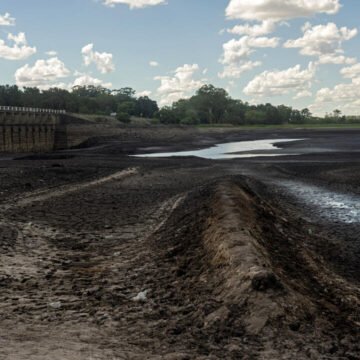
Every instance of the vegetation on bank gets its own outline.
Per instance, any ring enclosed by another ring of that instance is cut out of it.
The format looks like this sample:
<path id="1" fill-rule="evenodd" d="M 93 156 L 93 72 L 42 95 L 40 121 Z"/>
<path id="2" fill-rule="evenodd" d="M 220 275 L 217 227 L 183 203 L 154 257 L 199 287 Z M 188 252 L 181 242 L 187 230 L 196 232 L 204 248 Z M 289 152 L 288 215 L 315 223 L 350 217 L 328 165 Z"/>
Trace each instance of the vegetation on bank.
<path id="1" fill-rule="evenodd" d="M 70 91 L 57 88 L 53 88 L 41 91 L 37 88 L 26 87 L 21 89 L 15 85 L 11 86 L 0 86 L 0 105 L 58 109 L 73 113 L 105 115 L 116 114 L 119 121 L 125 122 L 129 122 L 131 116 L 135 116 L 149 118 L 153 118 L 159 110 L 157 102 L 146 96 L 135 97 L 135 91 L 131 88 L 127 87 L 116 90 L 110 90 L 102 87 L 86 86 L 76 86 Z"/>
<path id="2" fill-rule="evenodd" d="M 110 90 L 102 87 L 86 86 L 78 86 L 69 91 L 57 88 L 42 91 L 37 88 L 28 88 L 20 89 L 16 85 L 12 86 L 0 86 L 0 105 L 9 106 L 17 106 L 43 108 L 63 109 L 68 112 L 75 113 L 103 115 L 112 115 L 122 122 L 126 123 L 130 122 L 131 117 L 148 118 L 154 123 L 211 126 L 230 124 L 234 126 L 265 126 L 308 124 L 314 124 L 318 126 L 325 124 L 360 124 L 360 117 L 350 117 L 342 116 L 341 111 L 337 110 L 323 118 L 314 117 L 307 108 L 299 110 L 283 105 L 275 106 L 269 103 L 254 105 L 230 97 L 228 93 L 222 88 L 217 88 L 212 85 L 204 85 L 192 97 L 174 102 L 171 106 L 165 106 L 159 109 L 157 102 L 146 96 L 137 97 L 135 91 L 131 88 L 127 87 L 116 90 Z"/>

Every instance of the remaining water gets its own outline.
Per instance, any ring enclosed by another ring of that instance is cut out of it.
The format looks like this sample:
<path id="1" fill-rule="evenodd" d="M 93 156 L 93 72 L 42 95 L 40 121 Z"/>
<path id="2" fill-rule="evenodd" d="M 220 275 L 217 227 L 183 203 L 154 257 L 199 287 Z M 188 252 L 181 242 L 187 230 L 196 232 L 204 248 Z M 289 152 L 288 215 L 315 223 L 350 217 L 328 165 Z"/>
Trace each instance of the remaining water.
<path id="1" fill-rule="evenodd" d="M 209 159 L 223 159 L 246 158 L 264 156 L 269 157 L 274 156 L 297 155 L 295 154 L 281 152 L 280 144 L 290 142 L 299 141 L 305 139 L 268 139 L 266 140 L 244 141 L 218 144 L 205 149 L 192 151 L 186 151 L 162 153 L 155 153 L 135 155 L 139 157 L 179 157 L 194 156 Z"/>
<path id="2" fill-rule="evenodd" d="M 305 202 L 306 204 L 318 209 L 321 217 L 328 220 L 339 221 L 350 224 L 360 223 L 360 196 L 356 195 L 350 195 L 336 192 L 315 186 L 293 181 L 285 181 L 281 183 L 298 199 Z"/>

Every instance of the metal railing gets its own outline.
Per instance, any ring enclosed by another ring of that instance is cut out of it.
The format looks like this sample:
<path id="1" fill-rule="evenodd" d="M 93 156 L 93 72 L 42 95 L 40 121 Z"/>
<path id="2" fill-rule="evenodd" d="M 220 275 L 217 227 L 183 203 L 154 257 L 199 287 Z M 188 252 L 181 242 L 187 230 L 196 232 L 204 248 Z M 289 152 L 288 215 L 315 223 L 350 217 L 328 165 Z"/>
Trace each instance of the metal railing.
<path id="1" fill-rule="evenodd" d="M 65 114 L 66 112 L 66 110 L 62 110 L 48 109 L 40 108 L 20 107 L 4 106 L 0 106 L 0 112 L 18 112 L 37 113 L 56 114 Z"/>

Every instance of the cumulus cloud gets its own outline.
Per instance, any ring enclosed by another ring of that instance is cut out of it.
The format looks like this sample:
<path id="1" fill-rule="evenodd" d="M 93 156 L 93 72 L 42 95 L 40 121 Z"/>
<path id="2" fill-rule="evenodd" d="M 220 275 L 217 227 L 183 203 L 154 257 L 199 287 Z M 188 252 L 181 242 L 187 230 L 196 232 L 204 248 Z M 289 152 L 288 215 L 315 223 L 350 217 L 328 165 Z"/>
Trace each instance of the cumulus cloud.
<path id="1" fill-rule="evenodd" d="M 338 0 L 321 0 L 317 1 L 305 0 L 230 0 L 226 10 L 226 15 L 228 19 L 236 19 L 248 21 L 248 23 L 237 25 L 227 31 L 232 34 L 241 35 L 246 35 L 238 40 L 234 39 L 224 45 L 224 52 L 221 61 L 224 65 L 224 71 L 218 75 L 221 77 L 240 77 L 242 73 L 260 65 L 260 61 L 251 61 L 247 58 L 254 52 L 254 48 L 261 47 L 277 47 L 279 44 L 279 39 L 274 37 L 263 37 L 275 31 L 277 25 L 291 19 L 310 16 L 320 13 L 334 14 L 338 12 L 341 6 Z M 334 63 L 351 63 L 352 59 L 348 59 L 344 55 L 337 53 L 336 56 L 331 58 L 324 53 L 321 59 L 323 63 L 332 61 Z M 287 42 L 285 47 L 295 47 L 293 43 Z M 310 31 L 306 26 L 303 31 Z"/>
<path id="2" fill-rule="evenodd" d="M 26 37 L 24 33 L 22 32 L 17 35 L 16 35 L 9 33 L 8 36 L 8 40 L 12 41 L 17 45 L 23 45 L 27 43 Z"/>
<path id="3" fill-rule="evenodd" d="M 115 66 L 113 62 L 113 55 L 105 52 L 101 53 L 93 50 L 94 49 L 94 45 L 92 44 L 88 44 L 82 48 L 82 53 L 85 65 L 88 66 L 94 63 L 99 71 L 103 74 L 111 72 L 115 70 Z"/>
<path id="4" fill-rule="evenodd" d="M 4 15 L 0 15 L 0 26 L 14 26 L 16 21 L 16 19 L 12 17 L 11 16 L 9 13 L 5 13 Z"/>
<path id="5" fill-rule="evenodd" d="M 9 60 L 20 60 L 25 59 L 31 56 L 36 53 L 36 48 L 28 46 L 25 34 L 24 33 L 20 33 L 16 35 L 9 33 L 8 36 L 8 40 L 10 44 L 6 44 L 5 40 L 0 39 L 0 57 Z"/>
<path id="6" fill-rule="evenodd" d="M 117 4 L 124 4 L 128 5 L 131 9 L 143 8 L 151 6 L 154 6 L 167 3 L 166 2 L 166 0 L 105 0 L 103 1 L 104 5 L 105 5 L 109 7 L 113 7 Z"/>
<path id="7" fill-rule="evenodd" d="M 346 68 L 341 69 L 341 74 L 346 78 L 353 78 L 360 77 L 360 62 L 349 67 L 344 67 Z"/>
<path id="8" fill-rule="evenodd" d="M 223 45 L 224 53 L 221 62 L 224 64 L 230 64 L 238 62 L 244 58 L 247 58 L 250 54 L 254 52 L 254 48 L 268 48 L 266 47 L 274 48 L 279 45 L 279 39 L 274 37 L 273 38 L 263 37 L 256 37 L 256 38 L 245 36 L 237 40 L 233 39 Z"/>
<path id="9" fill-rule="evenodd" d="M 234 26 L 233 28 L 228 30 L 229 33 L 239 35 L 246 35 L 255 37 L 265 35 L 271 33 L 275 30 L 276 24 L 274 21 L 265 20 L 260 24 L 252 25 L 248 24 L 238 25 Z"/>
<path id="10" fill-rule="evenodd" d="M 112 87 L 112 83 L 108 82 L 105 82 L 99 79 L 93 77 L 87 74 L 79 74 L 78 73 L 79 77 L 75 79 L 74 83 L 70 86 L 72 87 L 79 86 L 101 86 L 106 88 L 110 88 Z"/>
<path id="11" fill-rule="evenodd" d="M 148 90 L 143 90 L 145 91 L 138 92 L 137 95 L 139 97 L 149 97 L 152 93 L 152 92 Z"/>
<path id="12" fill-rule="evenodd" d="M 250 61 L 245 61 L 237 63 L 235 63 L 224 66 L 224 70 L 220 73 L 217 75 L 221 78 L 240 78 L 242 74 L 262 65 L 262 62 L 258 61 L 254 61 L 248 60 Z"/>
<path id="13" fill-rule="evenodd" d="M 312 63 L 310 63 L 307 68 L 303 69 L 298 65 L 285 70 L 265 71 L 257 76 L 251 81 L 247 85 L 244 90 L 244 94 L 258 97 L 267 97 L 287 94 L 292 92 L 301 93 L 305 91 L 309 91 L 316 72 L 316 66 Z"/>
<path id="14" fill-rule="evenodd" d="M 271 38 L 267 37 L 260 37 L 244 36 L 237 40 L 232 39 L 223 45 L 223 54 L 220 61 L 224 66 L 224 71 L 219 74 L 219 77 L 223 78 L 228 77 L 239 78 L 241 74 L 254 68 L 261 65 L 261 62 L 249 60 L 249 56 L 253 53 L 255 48 L 276 48 L 279 44 L 279 39 L 275 37 Z"/>
<path id="15" fill-rule="evenodd" d="M 56 57 L 45 60 L 37 60 L 33 66 L 27 64 L 17 70 L 15 74 L 16 84 L 19 86 L 34 87 L 38 87 L 42 89 L 56 86 L 55 84 L 59 79 L 68 77 L 70 75 L 70 71 L 66 68 L 65 64 Z"/>
<path id="16" fill-rule="evenodd" d="M 57 52 L 52 50 L 53 51 L 49 51 L 45 53 L 47 55 L 53 57 L 57 56 Z"/>
<path id="17" fill-rule="evenodd" d="M 294 100 L 299 99 L 307 97 L 311 97 L 312 96 L 312 92 L 309 90 L 302 90 L 296 94 L 293 98 Z"/>
<path id="18" fill-rule="evenodd" d="M 360 110 L 360 77 L 356 77 L 352 79 L 351 83 L 342 83 L 338 84 L 332 88 L 323 88 L 318 91 L 316 95 L 315 102 L 310 107 L 311 110 L 316 113 L 323 113 L 327 111 L 331 111 L 335 109 L 335 108 L 339 108 L 349 113 L 356 112 L 358 113 Z"/>
<path id="19" fill-rule="evenodd" d="M 318 13 L 334 14 L 338 12 L 341 6 L 339 0 L 231 0 L 226 10 L 227 17 L 231 19 L 239 19 L 253 21 L 266 21 L 270 20 L 276 22 L 295 18 L 312 16 Z"/>
<path id="20" fill-rule="evenodd" d="M 154 79 L 161 82 L 160 87 L 156 90 L 160 98 L 160 105 L 167 105 L 180 99 L 188 97 L 190 94 L 199 88 L 204 84 L 204 80 L 194 78 L 196 73 L 200 71 L 200 68 L 198 64 L 185 64 L 174 71 L 172 76 L 158 76 Z"/>
<path id="21" fill-rule="evenodd" d="M 149 64 L 151 67 L 158 67 L 159 65 L 160 64 L 156 61 L 150 61 Z"/>
<path id="22" fill-rule="evenodd" d="M 342 64 L 350 64 L 356 62 L 356 59 L 347 57 L 343 55 L 342 45 L 344 41 L 348 41 L 356 36 L 358 32 L 357 29 L 349 29 L 345 27 L 338 28 L 337 24 L 329 23 L 326 25 L 311 26 L 308 22 L 303 28 L 304 33 L 302 37 L 294 40 L 288 40 L 283 46 L 287 48 L 299 48 L 301 55 L 318 57 L 320 63 L 325 64 L 325 63 Z"/>

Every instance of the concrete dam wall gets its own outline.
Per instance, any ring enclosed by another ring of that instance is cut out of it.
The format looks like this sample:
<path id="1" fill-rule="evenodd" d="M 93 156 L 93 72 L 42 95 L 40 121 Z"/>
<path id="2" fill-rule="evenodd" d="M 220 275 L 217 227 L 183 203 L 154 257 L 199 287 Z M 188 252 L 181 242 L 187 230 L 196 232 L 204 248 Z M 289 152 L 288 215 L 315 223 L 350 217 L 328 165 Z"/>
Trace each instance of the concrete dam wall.
<path id="1" fill-rule="evenodd" d="M 166 139 L 175 141 L 184 140 L 192 136 L 197 129 L 186 127 L 153 126 L 149 127 L 128 127 L 115 123 L 89 121 L 77 116 L 76 114 L 67 114 L 58 110 L 30 109 L 14 108 L 4 107 L 0 106 L 0 153 L 24 153 L 47 152 L 72 148 L 87 142 L 90 139 L 96 139 L 101 137 L 103 142 L 108 138 L 110 142 L 115 137 L 125 145 L 135 140 L 142 140 L 146 141 L 159 139 L 162 140 Z"/>
<path id="2" fill-rule="evenodd" d="M 85 139 L 78 137 L 69 135 L 69 127 L 81 125 L 82 121 L 64 113 L 64 112 L 55 110 L 33 109 L 10 108 L 0 107 L 0 153 L 7 153 L 36 152 L 48 152 L 56 150 L 65 149 L 76 145 Z"/>
<path id="3" fill-rule="evenodd" d="M 0 152 L 34 152 L 49 151 L 55 149 L 55 137 L 59 121 L 58 115 L 47 113 L 30 113 L 18 111 L 0 111 Z"/>

